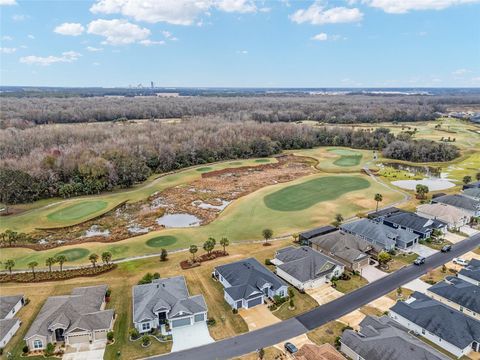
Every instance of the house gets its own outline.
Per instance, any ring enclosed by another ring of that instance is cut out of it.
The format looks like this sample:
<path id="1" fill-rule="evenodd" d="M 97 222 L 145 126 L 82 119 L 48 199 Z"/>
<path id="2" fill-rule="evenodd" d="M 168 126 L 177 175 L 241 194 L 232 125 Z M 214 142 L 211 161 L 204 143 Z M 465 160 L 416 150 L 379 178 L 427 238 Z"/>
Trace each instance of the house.
<path id="1" fill-rule="evenodd" d="M 310 245 L 310 239 L 319 236 L 335 231 L 337 228 L 333 226 L 327 225 L 328 226 L 319 227 L 299 234 L 299 241 L 301 245 L 311 246 Z"/>
<path id="2" fill-rule="evenodd" d="M 134 286 L 132 290 L 133 294 L 133 322 L 136 329 L 141 333 L 148 332 L 153 329 L 159 329 L 162 334 L 169 334 L 169 329 L 193 325 L 207 320 L 207 307 L 203 295 L 198 295 L 190 296 L 184 276 L 171 277 L 173 278 L 156 279 L 151 282 L 153 283 Z"/>
<path id="3" fill-rule="evenodd" d="M 387 251 L 397 248 L 404 251 L 409 249 L 418 242 L 419 236 L 412 232 L 401 229 L 396 229 L 373 220 L 365 219 L 362 219 L 344 224 L 339 227 L 344 231 L 363 239 L 374 245 L 382 248 Z"/>
<path id="4" fill-rule="evenodd" d="M 466 212 L 472 216 L 476 217 L 480 216 L 480 201 L 475 200 L 466 196 L 459 194 L 454 194 L 452 195 L 447 195 L 432 199 L 432 203 L 442 203 L 450 205 L 460 209 Z"/>
<path id="5" fill-rule="evenodd" d="M 114 319 L 114 309 L 105 310 L 106 303 L 105 298 L 107 288 L 106 284 L 97 286 L 73 288 L 71 295 L 55 296 L 48 298 L 35 319 L 24 338 L 30 350 L 40 350 L 45 349 L 48 343 L 63 343 L 66 345 L 78 345 L 87 344 L 98 341 L 106 342 L 108 332 L 112 330 Z"/>
<path id="6" fill-rule="evenodd" d="M 319 346 L 314 344 L 307 344 L 303 345 L 295 355 L 295 360 L 346 360 L 346 358 L 335 349 L 331 344 L 326 343 Z"/>
<path id="7" fill-rule="evenodd" d="M 433 203 L 429 204 L 424 204 L 417 207 L 417 214 L 427 218 L 439 220 L 447 224 L 447 228 L 457 230 L 461 227 L 470 223 L 471 219 L 471 214 L 461 209 L 447 204 L 439 203 Z"/>
<path id="8" fill-rule="evenodd" d="M 432 298 L 480 321 L 480 287 L 460 278 L 452 276 L 447 276 L 444 280 L 432 286 L 427 290 L 426 294 Z"/>
<path id="9" fill-rule="evenodd" d="M 431 237 L 434 230 L 442 231 L 442 233 L 446 232 L 447 228 L 447 224 L 442 221 L 435 219 L 426 218 L 411 212 L 406 212 L 402 211 L 388 216 L 383 220 L 383 224 L 397 229 L 401 229 L 405 230 L 410 231 L 420 236 L 421 239 L 425 239 Z"/>
<path id="10" fill-rule="evenodd" d="M 466 188 L 462 193 L 463 195 L 478 201 L 480 200 L 480 188 Z"/>
<path id="11" fill-rule="evenodd" d="M 386 316 L 379 317 L 373 316 L 367 316 L 359 325 L 361 331 L 345 330 L 341 337 L 341 351 L 351 359 L 356 360 L 420 360 L 447 360 L 451 359 L 441 353 L 407 332 L 407 329 Z"/>
<path id="12" fill-rule="evenodd" d="M 272 262 L 276 267 L 276 274 L 280 277 L 300 290 L 311 289 L 326 283 L 333 277 L 338 277 L 344 272 L 344 265 L 340 262 L 306 246 L 296 247 L 290 246 L 277 251 Z"/>
<path id="13" fill-rule="evenodd" d="M 369 265 L 370 255 L 375 254 L 381 251 L 381 247 L 372 244 L 367 241 L 341 230 L 336 230 L 336 231 L 323 235 L 315 237 L 311 239 L 311 246 L 313 249 L 324 253 L 343 263 L 349 270 L 355 271 L 359 271 L 363 268 Z"/>
<path id="14" fill-rule="evenodd" d="M 12 296 L 4 296 L 0 297 L 0 349 L 4 348 L 10 340 L 15 334 L 18 330 L 21 324 L 21 322 L 18 318 L 14 317 L 22 307 L 25 303 L 24 295 L 14 295 Z"/>
<path id="15" fill-rule="evenodd" d="M 467 266 L 460 270 L 460 271 L 457 275 L 459 278 L 476 285 L 480 287 L 480 260 L 474 259 L 472 259 Z"/>
<path id="16" fill-rule="evenodd" d="M 262 265 L 254 258 L 247 258 L 247 259 L 216 267 L 213 272 L 213 276 L 224 286 L 224 297 L 228 304 L 234 309 L 246 308 L 247 309 L 264 303 L 266 298 L 273 299 L 274 296 L 286 297 L 288 293 L 288 285 L 282 280 Z"/>
<path id="17" fill-rule="evenodd" d="M 407 301 L 399 301 L 390 309 L 389 316 L 403 326 L 459 358 L 473 351 L 480 352 L 480 321 L 479 321 L 433 299 L 419 292 L 414 292 Z"/>
<path id="18" fill-rule="evenodd" d="M 400 209 L 395 207 L 389 207 L 373 212 L 369 213 L 368 216 L 369 219 L 376 219 L 382 222 L 386 217 L 403 212 L 404 211 Z"/>
<path id="19" fill-rule="evenodd" d="M 477 182 L 472 182 L 468 184 L 463 185 L 463 190 L 473 188 L 480 188 L 480 181 L 475 181 Z"/>

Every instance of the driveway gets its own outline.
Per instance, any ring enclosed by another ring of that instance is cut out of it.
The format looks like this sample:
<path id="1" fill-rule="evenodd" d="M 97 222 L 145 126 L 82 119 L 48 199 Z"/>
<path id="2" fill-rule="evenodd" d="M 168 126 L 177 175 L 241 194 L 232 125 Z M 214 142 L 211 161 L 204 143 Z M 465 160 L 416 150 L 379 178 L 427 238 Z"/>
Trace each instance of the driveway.
<path id="1" fill-rule="evenodd" d="M 383 312 L 387 311 L 397 302 L 386 296 L 382 296 L 368 304 L 368 306 L 370 306 L 374 307 Z"/>
<path id="2" fill-rule="evenodd" d="M 293 344 L 299 349 L 304 345 L 307 344 L 314 344 L 308 337 L 305 333 L 296 337 L 290 339 L 284 342 L 274 345 L 277 348 L 283 352 L 287 357 L 288 358 L 295 359 L 294 355 L 290 355 L 292 354 L 286 352 L 284 346 L 285 342 L 289 342 Z"/>
<path id="3" fill-rule="evenodd" d="M 426 290 L 433 285 L 431 285 L 419 279 L 416 279 L 404 285 L 403 286 L 403 287 L 413 291 L 417 291 L 422 293 L 426 293 Z"/>
<path id="4" fill-rule="evenodd" d="M 360 330 L 359 326 L 360 322 L 367 316 L 359 310 L 355 310 L 350 313 L 345 315 L 338 319 L 338 321 L 346 325 L 351 327 L 355 330 Z"/>
<path id="5" fill-rule="evenodd" d="M 104 341 L 97 341 L 91 344 L 81 344 L 74 347 L 68 346 L 62 358 L 64 360 L 103 360 L 106 344 Z"/>
<path id="6" fill-rule="evenodd" d="M 480 255 L 477 254 L 471 251 L 461 256 L 462 259 L 469 261 L 473 259 L 475 259 L 480 260 Z M 446 264 L 447 268 L 452 269 L 456 269 L 454 270 L 459 271 L 464 268 L 463 267 L 463 266 L 453 263 L 453 261 L 450 262 Z"/>
<path id="7" fill-rule="evenodd" d="M 208 344 L 214 342 L 214 339 L 210 335 L 206 322 L 200 322 L 190 326 L 186 326 L 178 328 L 173 328 L 172 333 L 173 341 L 172 352 L 177 351 L 183 350 L 200 346 Z"/>
<path id="8" fill-rule="evenodd" d="M 313 289 L 307 289 L 305 292 L 314 299 L 316 300 L 319 305 L 322 305 L 334 300 L 342 296 L 344 294 L 329 286 L 331 285 L 325 284 Z"/>
<path id="9" fill-rule="evenodd" d="M 372 265 L 368 265 L 367 267 L 363 268 L 361 272 L 361 276 L 366 279 L 369 283 L 373 282 L 388 275 L 388 273 L 382 271 Z"/>
<path id="10" fill-rule="evenodd" d="M 419 255 L 419 256 L 428 257 L 438 252 L 438 250 L 433 249 L 427 246 L 420 244 L 415 244 L 411 249 L 411 251 Z"/>
<path id="11" fill-rule="evenodd" d="M 475 235 L 475 234 L 479 233 L 479 231 L 468 226 L 462 226 L 460 229 L 460 231 L 468 235 L 469 236 Z"/>
<path id="12" fill-rule="evenodd" d="M 268 309 L 267 305 L 263 304 L 264 305 L 258 305 L 250 309 L 239 309 L 239 313 L 245 321 L 250 331 L 262 328 L 276 323 L 282 321 L 278 318 Z"/>
<path id="13" fill-rule="evenodd" d="M 463 236 L 453 233 L 447 231 L 444 237 L 445 237 L 445 239 L 453 244 L 455 244 L 465 239 Z"/>

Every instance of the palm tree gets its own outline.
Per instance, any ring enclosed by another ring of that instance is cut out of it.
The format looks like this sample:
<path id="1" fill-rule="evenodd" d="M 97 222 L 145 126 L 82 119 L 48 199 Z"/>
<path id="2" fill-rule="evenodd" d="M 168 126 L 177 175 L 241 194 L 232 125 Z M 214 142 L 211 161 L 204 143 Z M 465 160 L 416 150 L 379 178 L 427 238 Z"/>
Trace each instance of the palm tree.
<path id="1" fill-rule="evenodd" d="M 33 261 L 29 263 L 28 262 L 28 267 L 32 269 L 33 278 L 35 279 L 35 270 L 34 270 L 37 265 L 38 267 L 38 262 L 34 261 Z"/>
<path id="2" fill-rule="evenodd" d="M 45 260 L 45 265 L 49 267 L 49 272 L 53 271 L 52 270 L 52 264 L 53 266 L 56 262 L 56 259 L 54 257 L 50 257 Z"/>
<path id="3" fill-rule="evenodd" d="M 191 245 L 189 249 L 189 251 L 192 255 L 192 260 L 194 263 L 195 259 L 195 255 L 198 251 L 198 247 L 195 245 Z"/>
<path id="4" fill-rule="evenodd" d="M 63 271 L 63 264 L 68 260 L 65 255 L 59 255 L 54 259 L 56 260 L 55 262 L 59 263 L 60 269 L 60 271 Z"/>
<path id="5" fill-rule="evenodd" d="M 203 245 L 203 249 L 208 252 L 207 253 L 209 256 L 210 254 L 213 249 L 215 245 L 215 244 L 210 237 Z"/>
<path id="6" fill-rule="evenodd" d="M 96 267 L 96 263 L 98 260 L 99 256 L 97 254 L 93 253 L 89 256 L 89 259 L 91 262 L 94 268 Z"/>
<path id="7" fill-rule="evenodd" d="M 376 195 L 375 193 L 374 199 L 376 202 L 376 212 L 378 212 L 378 210 L 379 202 L 383 201 L 383 197 L 382 194 L 378 193 Z"/>
<path id="8" fill-rule="evenodd" d="M 229 246 L 229 239 L 226 237 L 222 237 L 220 241 L 220 245 L 224 248 L 223 249 L 224 254 L 226 254 L 226 247 Z"/>
<path id="9" fill-rule="evenodd" d="M 106 251 L 102 253 L 101 257 L 103 262 L 108 265 L 112 258 L 112 256 L 111 252 Z"/>
<path id="10" fill-rule="evenodd" d="M 12 274 L 12 269 L 15 265 L 15 261 L 11 259 L 7 260 L 6 260 L 4 264 L 5 268 L 5 269 L 9 270 L 9 273 Z"/>
<path id="11" fill-rule="evenodd" d="M 17 239 L 17 232 L 13 231 L 9 229 L 8 228 L 5 232 L 6 237 L 10 247 L 11 245 L 12 247 L 12 243 L 14 243 Z"/>
<path id="12" fill-rule="evenodd" d="M 466 184 L 470 183 L 472 180 L 471 176 L 467 175 L 468 176 L 464 176 L 463 179 L 463 183 Z"/>
<path id="13" fill-rule="evenodd" d="M 272 230 L 267 228 L 262 231 L 263 238 L 265 239 L 265 244 L 267 244 L 269 239 L 271 239 L 273 235 L 273 231 Z"/>

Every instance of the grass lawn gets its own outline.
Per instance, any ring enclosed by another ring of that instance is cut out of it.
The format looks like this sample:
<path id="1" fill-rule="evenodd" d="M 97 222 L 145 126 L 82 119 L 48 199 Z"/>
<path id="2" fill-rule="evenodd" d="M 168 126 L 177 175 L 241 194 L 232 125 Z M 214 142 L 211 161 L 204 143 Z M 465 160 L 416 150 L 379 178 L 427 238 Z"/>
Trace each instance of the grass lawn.
<path id="1" fill-rule="evenodd" d="M 395 301 L 408 299 L 407 298 L 414 292 L 412 290 L 405 288 L 402 287 L 401 290 L 402 290 L 401 295 L 401 297 L 398 296 L 397 290 L 395 290 L 387 294 L 386 296 Z"/>
<path id="2" fill-rule="evenodd" d="M 365 305 L 360 308 L 359 311 L 367 316 L 375 316 L 379 317 L 383 315 L 384 315 L 383 312 L 373 306 Z"/>
<path id="3" fill-rule="evenodd" d="M 429 270 L 426 274 L 421 277 L 421 280 L 433 285 L 434 284 L 441 281 L 447 276 L 455 276 L 457 272 L 453 269 L 446 268 L 445 272 L 442 271 L 442 267 L 440 267 L 433 269 Z"/>
<path id="4" fill-rule="evenodd" d="M 349 274 L 352 278 L 349 280 L 337 280 L 336 283 L 336 287 L 335 289 L 345 294 L 355 290 L 369 283 L 368 282 L 368 281 L 359 275 L 355 275 Z"/>
<path id="5" fill-rule="evenodd" d="M 407 266 L 413 263 L 414 261 L 418 256 L 418 255 L 414 253 L 410 254 L 402 253 L 400 253 L 395 256 L 392 257 L 392 261 L 388 262 L 389 269 L 385 271 L 390 273 L 396 271 L 405 266 Z"/>
<path id="6" fill-rule="evenodd" d="M 480 247 L 478 247 L 472 251 L 475 252 L 473 253 L 480 255 Z"/>
<path id="7" fill-rule="evenodd" d="M 441 250 L 443 246 L 448 245 L 452 245 L 452 243 L 444 239 L 441 240 L 443 241 L 429 241 L 431 242 L 420 240 L 420 242 L 421 244 L 429 247 L 436 250 Z"/>
<path id="8" fill-rule="evenodd" d="M 86 201 L 71 205 L 55 211 L 50 213 L 47 217 L 47 219 L 55 221 L 64 222 L 69 222 L 75 220 L 82 219 L 89 216 L 90 214 L 99 212 L 104 209 L 107 208 L 108 204 L 106 201 L 98 200 L 92 201 Z"/>
<path id="9" fill-rule="evenodd" d="M 349 155 L 345 156 L 341 156 L 340 159 L 335 160 L 332 164 L 343 167 L 349 167 L 359 165 L 361 160 L 362 156 L 363 155 Z"/>
<path id="10" fill-rule="evenodd" d="M 312 297 L 305 293 L 305 294 L 300 293 L 296 288 L 290 287 L 294 292 L 294 300 L 295 310 L 290 310 L 288 301 L 284 303 L 276 310 L 272 312 L 274 315 L 283 320 L 293 317 L 312 309 L 318 306 L 318 304 Z"/>
<path id="11" fill-rule="evenodd" d="M 342 333 L 346 326 L 338 321 L 332 321 L 314 330 L 307 333 L 308 338 L 317 345 L 321 345 L 327 343 L 331 344 L 331 345 L 335 346 L 335 341 Z"/>

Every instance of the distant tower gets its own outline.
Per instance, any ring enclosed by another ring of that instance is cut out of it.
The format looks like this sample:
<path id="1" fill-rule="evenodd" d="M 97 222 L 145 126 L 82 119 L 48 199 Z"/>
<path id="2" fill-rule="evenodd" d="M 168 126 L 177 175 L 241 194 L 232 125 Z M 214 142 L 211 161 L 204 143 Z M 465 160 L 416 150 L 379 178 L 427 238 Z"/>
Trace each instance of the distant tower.
<path id="1" fill-rule="evenodd" d="M 151 81 L 151 86 L 152 90 L 154 87 L 154 83 L 155 82 Z"/>

